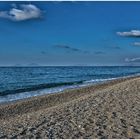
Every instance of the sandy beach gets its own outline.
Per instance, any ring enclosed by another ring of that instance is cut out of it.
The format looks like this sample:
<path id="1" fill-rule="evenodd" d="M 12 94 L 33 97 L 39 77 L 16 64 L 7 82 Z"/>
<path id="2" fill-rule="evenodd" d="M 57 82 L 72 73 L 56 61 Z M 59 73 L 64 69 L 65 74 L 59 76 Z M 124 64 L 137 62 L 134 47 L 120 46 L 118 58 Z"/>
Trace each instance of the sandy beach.
<path id="1" fill-rule="evenodd" d="M 136 76 L 138 77 L 125 78 L 114 80 L 99 84 L 91 86 L 84 87 L 79 89 L 73 89 L 65 91 L 60 93 L 29 98 L 29 99 L 19 101 L 0 105 L 0 138 L 140 138 L 140 77 Z"/>

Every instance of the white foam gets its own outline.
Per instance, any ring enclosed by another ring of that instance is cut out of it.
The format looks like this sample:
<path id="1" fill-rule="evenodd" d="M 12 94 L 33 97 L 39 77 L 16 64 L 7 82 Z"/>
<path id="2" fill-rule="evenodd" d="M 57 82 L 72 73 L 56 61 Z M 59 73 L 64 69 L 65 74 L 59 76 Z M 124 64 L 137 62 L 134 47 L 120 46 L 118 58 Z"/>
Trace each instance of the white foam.
<path id="1" fill-rule="evenodd" d="M 83 82 L 86 83 L 94 83 L 106 81 L 118 79 L 116 78 L 110 78 L 106 79 L 94 79 L 87 81 Z"/>
<path id="2" fill-rule="evenodd" d="M 74 86 L 70 85 L 72 86 L 64 86 L 53 88 L 44 89 L 40 90 L 27 92 L 23 92 L 15 94 L 10 94 L 3 96 L 0 97 L 0 103 L 8 102 L 11 101 L 15 101 L 20 99 L 24 99 L 28 98 L 42 95 L 55 93 L 63 91 L 67 89 L 77 88 L 81 86 L 77 85 L 72 85 Z"/>

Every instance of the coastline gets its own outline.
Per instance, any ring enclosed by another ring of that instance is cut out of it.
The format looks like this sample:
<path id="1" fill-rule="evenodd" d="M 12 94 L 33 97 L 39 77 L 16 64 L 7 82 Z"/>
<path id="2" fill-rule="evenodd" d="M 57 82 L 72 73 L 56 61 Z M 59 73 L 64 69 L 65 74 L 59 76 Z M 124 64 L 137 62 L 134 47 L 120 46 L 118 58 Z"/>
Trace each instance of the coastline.
<path id="1" fill-rule="evenodd" d="M 1 103 L 0 106 L 0 112 L 3 112 L 1 113 L 0 114 L 0 119 L 3 115 L 7 117 L 8 117 L 8 113 L 10 117 L 15 115 L 18 114 L 26 113 L 30 111 L 34 111 L 44 108 L 48 108 L 59 105 L 60 104 L 65 103 L 78 98 L 82 96 L 88 95 L 84 93 L 90 92 L 95 92 L 99 90 L 101 90 L 110 86 L 113 86 L 114 84 L 118 84 L 118 83 L 126 81 L 130 79 L 130 80 L 134 78 L 140 77 L 140 76 L 134 75 L 133 75 L 131 76 L 122 77 L 111 80 L 106 81 L 99 83 L 83 86 L 84 87 L 66 89 L 63 91 L 58 92 L 54 93 L 40 95 L 27 98 L 25 98 L 13 101 Z M 12 112 L 10 111 L 11 109 L 12 111 Z M 39 103 L 41 104 L 36 104 Z M 28 106 L 27 108 L 25 107 Z M 23 110 L 20 109 L 22 108 Z"/>
<path id="2" fill-rule="evenodd" d="M 96 108 L 98 106 L 106 101 L 107 111 L 112 111 L 115 105 L 114 103 L 111 108 L 111 103 L 115 101 L 121 104 L 122 108 L 121 107 L 119 111 L 118 107 L 116 107 L 115 112 L 120 112 L 125 113 L 126 110 L 130 111 L 132 109 L 127 107 L 123 109 L 123 104 L 122 99 L 123 93 L 126 97 L 126 102 L 127 100 L 127 96 L 125 92 L 128 92 L 128 95 L 134 98 L 135 98 L 135 93 L 136 95 L 140 92 L 139 87 L 140 76 L 133 76 L 131 77 L 121 78 L 94 85 L 83 87 L 76 89 L 71 89 L 58 93 L 33 97 L 6 104 L 0 104 L 0 124 L 1 128 L 0 129 L 3 134 L 1 138 L 33 138 L 37 137 L 42 138 L 107 138 L 113 138 L 113 134 L 108 136 L 102 134 L 98 135 L 93 134 L 93 135 L 80 134 L 81 132 L 76 132 L 79 130 L 73 131 L 77 134 L 72 134 L 73 130 L 66 130 L 69 132 L 60 136 L 60 135 L 53 133 L 52 136 L 47 135 L 43 134 L 46 132 L 40 130 L 40 135 L 32 132 L 32 131 L 27 129 L 30 127 L 36 130 L 44 124 L 49 125 L 46 129 L 48 129 L 47 133 L 49 133 L 50 121 L 51 123 L 51 117 L 53 118 L 54 124 L 51 125 L 52 129 L 54 129 L 54 127 L 58 128 L 58 126 L 56 127 L 55 124 L 65 122 L 65 118 L 67 123 L 66 126 L 60 125 L 61 129 L 70 125 L 67 117 L 62 114 L 69 113 L 65 110 L 68 110 L 72 111 L 70 115 L 73 119 L 74 116 L 71 116 L 75 111 L 74 107 L 78 104 L 79 112 L 76 107 L 77 113 L 73 115 L 79 115 L 77 119 L 81 116 L 83 119 L 80 120 L 83 126 L 87 124 L 84 120 L 87 116 L 83 116 L 84 113 L 87 112 L 87 115 L 91 114 L 91 109 L 93 109 L 92 105 L 88 105 L 93 101 L 96 102 L 95 109 L 95 113 L 98 109 L 98 115 L 92 116 L 90 118 L 98 119 L 103 117 L 102 115 L 106 114 L 106 108 L 100 107 Z M 117 137 L 117 132 L 114 136 L 116 138 L 129 138 L 133 137 L 133 133 L 131 134 L 132 136 L 123 135 L 123 134 Z M 75 121 L 71 123 L 77 128 L 80 124 L 79 125 Z M 21 134 L 21 129 L 22 127 L 22 131 L 28 131 L 29 135 L 27 133 Z M 86 111 L 83 111 L 86 103 L 87 107 Z M 40 126 L 32 126 L 40 122 Z M 133 97 L 132 93 L 134 87 L 135 85 L 134 93 L 134 97 Z M 140 138 L 139 135 L 134 135 L 135 138 Z M 60 120 L 56 120 L 61 116 L 62 117 Z M 49 120 L 41 124 L 42 121 Z M 100 132 L 102 128 L 98 128 Z M 21 128 L 18 126 L 22 124 Z M 128 100 L 132 100 L 129 97 Z M 79 129 L 82 129 L 81 125 Z M 110 99 L 112 101 L 109 103 Z M 86 128 L 83 128 L 83 132 L 84 130 Z M 96 101 L 93 99 L 97 99 Z M 82 110 L 82 114 L 80 113 Z M 102 122 L 100 125 L 102 126 Z M 140 133 L 138 129 L 138 133 Z M 91 130 L 88 131 L 91 132 Z M 140 106 L 135 106 L 138 107 Z M 130 114 L 125 114 L 128 115 Z M 91 123 L 92 125 L 92 120 Z"/>

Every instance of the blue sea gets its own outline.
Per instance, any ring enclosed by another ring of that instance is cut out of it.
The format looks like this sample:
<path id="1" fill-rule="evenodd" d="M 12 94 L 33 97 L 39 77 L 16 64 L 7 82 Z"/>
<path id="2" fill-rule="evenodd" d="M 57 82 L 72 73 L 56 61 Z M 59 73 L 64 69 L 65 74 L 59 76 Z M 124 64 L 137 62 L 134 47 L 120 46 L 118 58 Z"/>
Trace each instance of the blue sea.
<path id="1" fill-rule="evenodd" d="M 109 80 L 116 79 L 122 77 L 131 76 L 140 74 L 140 67 L 126 67 L 116 66 L 112 67 L 106 66 L 102 67 L 82 66 L 71 66 L 65 67 L 61 66 L 59 67 L 0 67 L 0 103 L 5 102 L 14 101 L 20 99 L 28 98 L 34 96 L 59 92 L 64 90 L 73 88 L 77 88 L 106 81 Z"/>

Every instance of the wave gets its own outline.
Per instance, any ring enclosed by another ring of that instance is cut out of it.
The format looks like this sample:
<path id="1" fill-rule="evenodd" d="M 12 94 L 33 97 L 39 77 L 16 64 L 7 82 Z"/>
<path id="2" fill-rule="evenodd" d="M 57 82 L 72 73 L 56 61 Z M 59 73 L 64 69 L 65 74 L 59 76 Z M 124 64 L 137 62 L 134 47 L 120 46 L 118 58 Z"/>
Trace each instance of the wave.
<path id="1" fill-rule="evenodd" d="M 105 79 L 93 79 L 82 82 L 85 83 L 96 83 L 105 81 L 114 80 L 118 78 L 107 78 Z"/>
<path id="2" fill-rule="evenodd" d="M 40 90 L 59 87 L 61 88 L 62 86 L 64 89 L 67 88 L 73 88 L 81 86 L 85 86 L 91 83 L 91 84 L 105 81 L 110 80 L 117 79 L 115 78 L 109 78 L 107 79 L 97 79 L 85 80 L 77 81 L 69 82 L 53 83 L 42 84 L 36 85 L 29 85 L 31 86 L 16 89 L 6 90 L 0 92 L 0 96 L 3 96 L 11 94 L 15 94 L 24 92 L 28 92 Z"/>
<path id="3" fill-rule="evenodd" d="M 69 82 L 53 83 L 42 84 L 36 85 L 29 85 L 31 86 L 16 89 L 8 90 L 1 91 L 0 94 L 1 97 L 7 95 L 15 94 L 19 93 L 28 92 L 41 90 L 46 89 L 58 88 L 56 89 L 58 90 L 73 88 L 85 86 L 92 84 L 99 83 L 101 82 L 113 80 L 124 77 L 131 77 L 132 75 L 130 76 L 125 76 L 113 78 L 102 78 L 98 79 L 84 80 Z"/>
<path id="4" fill-rule="evenodd" d="M 13 90 L 7 90 L 3 92 L 0 93 L 0 103 L 4 103 L 5 101 L 5 103 L 11 101 L 15 101 L 21 99 L 29 98 L 34 96 L 38 96 L 46 94 L 51 94 L 63 91 L 69 89 L 74 89 L 86 86 L 91 85 L 98 83 L 102 83 L 103 82 L 117 79 L 122 78 L 131 77 L 140 75 L 140 73 L 138 74 L 132 75 L 119 77 L 103 79 L 95 79 L 80 81 L 69 82 L 57 83 L 52 83 L 46 84 L 36 85 L 26 88 L 19 89 Z"/>
<path id="5" fill-rule="evenodd" d="M 69 86 L 81 84 L 84 82 L 82 81 L 76 81 L 72 82 L 68 82 L 56 83 L 52 83 L 44 84 L 29 86 L 24 88 L 9 90 L 7 90 L 0 92 L 0 96 L 4 96 L 10 94 L 15 94 L 23 92 L 27 92 L 39 90 L 44 89 L 57 87 L 64 86 Z"/>

